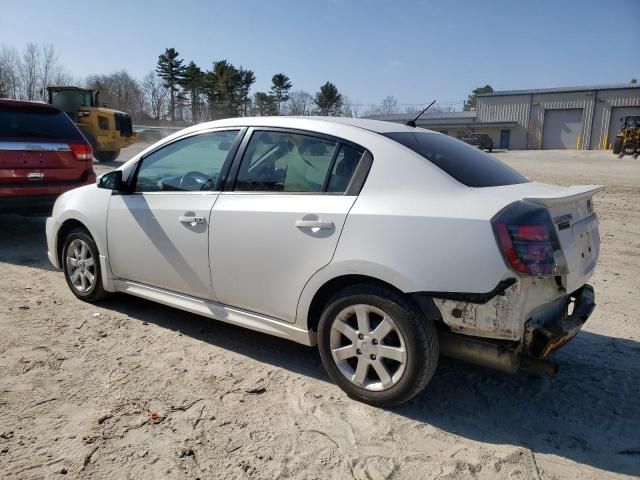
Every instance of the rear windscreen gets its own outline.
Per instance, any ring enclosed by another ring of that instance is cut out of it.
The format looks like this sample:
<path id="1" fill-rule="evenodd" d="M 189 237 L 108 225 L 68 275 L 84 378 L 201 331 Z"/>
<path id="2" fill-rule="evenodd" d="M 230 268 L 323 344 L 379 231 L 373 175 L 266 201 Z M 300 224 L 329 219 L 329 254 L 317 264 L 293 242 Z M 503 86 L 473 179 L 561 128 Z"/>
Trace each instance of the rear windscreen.
<path id="1" fill-rule="evenodd" d="M 77 140 L 84 140 L 81 134 L 77 128 L 66 114 L 62 112 L 50 109 L 38 108 L 12 108 L 4 106 L 0 106 L 0 137 L 27 138 Z"/>
<path id="2" fill-rule="evenodd" d="M 509 185 L 529 182 L 529 180 L 491 155 L 485 153 L 477 148 L 443 134 L 424 132 L 391 132 L 383 135 L 407 147 L 420 155 L 441 169 L 459 182 L 470 187 L 488 187 Z"/>

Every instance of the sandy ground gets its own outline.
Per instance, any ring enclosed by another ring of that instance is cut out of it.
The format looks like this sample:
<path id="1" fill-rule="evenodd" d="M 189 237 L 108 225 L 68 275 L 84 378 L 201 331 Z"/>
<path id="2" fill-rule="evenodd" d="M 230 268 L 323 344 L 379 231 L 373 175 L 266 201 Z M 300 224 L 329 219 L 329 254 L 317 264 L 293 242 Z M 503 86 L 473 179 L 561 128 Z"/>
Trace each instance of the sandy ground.
<path id="1" fill-rule="evenodd" d="M 61 273 L 54 271 L 47 261 L 43 219 L 0 215 L 0 478 L 88 478 L 112 479 L 195 478 L 459 479 L 582 479 L 625 478 L 640 474 L 640 215 L 640 160 L 618 159 L 606 152 L 512 152 L 495 154 L 533 179 L 561 184 L 602 183 L 608 187 L 594 202 L 601 219 L 602 249 L 600 263 L 593 280 L 599 305 L 583 332 L 555 357 L 562 367 L 555 378 L 525 371 L 513 376 L 443 359 L 432 382 L 422 394 L 400 409 L 382 410 L 351 401 L 327 378 L 316 350 L 213 321 L 131 297 L 117 296 L 99 305 L 84 304 L 71 295 Z M 102 173 L 116 163 L 96 168 Z"/>

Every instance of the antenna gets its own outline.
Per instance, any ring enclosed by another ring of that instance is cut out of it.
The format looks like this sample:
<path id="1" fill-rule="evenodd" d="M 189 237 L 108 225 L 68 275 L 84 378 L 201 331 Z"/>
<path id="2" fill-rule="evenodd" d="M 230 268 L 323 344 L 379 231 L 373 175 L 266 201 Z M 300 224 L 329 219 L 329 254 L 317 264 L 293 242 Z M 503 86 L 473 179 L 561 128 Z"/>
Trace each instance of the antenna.
<path id="1" fill-rule="evenodd" d="M 424 109 L 412 120 L 406 121 L 405 125 L 416 128 L 416 122 L 430 107 L 436 103 L 436 100 L 432 102 Z"/>

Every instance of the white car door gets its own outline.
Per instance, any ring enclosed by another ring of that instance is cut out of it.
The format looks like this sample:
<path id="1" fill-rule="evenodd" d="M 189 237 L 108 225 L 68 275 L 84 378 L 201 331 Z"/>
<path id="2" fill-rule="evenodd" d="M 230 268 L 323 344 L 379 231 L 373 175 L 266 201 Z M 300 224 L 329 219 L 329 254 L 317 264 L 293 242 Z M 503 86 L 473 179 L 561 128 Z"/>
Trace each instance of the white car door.
<path id="1" fill-rule="evenodd" d="M 220 194 L 212 212 L 211 259 L 213 284 L 217 300 L 225 304 L 292 322 L 295 318 L 297 303 L 304 286 L 313 274 L 331 261 L 348 212 L 357 198 L 358 179 L 365 178 L 355 172 L 363 157 L 364 149 L 329 137 L 284 130 L 252 129 L 246 135 L 224 192 Z"/>
<path id="2" fill-rule="evenodd" d="M 143 157 L 134 178 L 131 193 L 115 194 L 110 199 L 107 227 L 109 259 L 112 271 L 116 277 L 202 298 L 213 298 L 209 262 L 210 212 L 219 194 L 224 169 L 229 167 L 228 162 L 236 145 L 239 129 L 199 133 L 179 139 Z"/>

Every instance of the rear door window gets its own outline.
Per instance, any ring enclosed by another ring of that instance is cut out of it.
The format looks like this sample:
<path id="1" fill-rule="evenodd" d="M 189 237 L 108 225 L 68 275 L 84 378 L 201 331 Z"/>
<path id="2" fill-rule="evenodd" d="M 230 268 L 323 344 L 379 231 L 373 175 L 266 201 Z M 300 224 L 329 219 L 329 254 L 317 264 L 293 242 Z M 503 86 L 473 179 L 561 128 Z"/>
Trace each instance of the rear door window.
<path id="1" fill-rule="evenodd" d="M 418 132 L 398 132 L 384 133 L 383 135 L 401 144 L 417 153 L 466 186 L 478 188 L 519 184 L 529 182 L 527 178 L 517 172 L 491 155 L 485 153 L 475 147 L 441 134 L 416 131 Z"/>
<path id="2" fill-rule="evenodd" d="M 322 192 L 325 180 L 329 171 L 334 154 L 337 147 L 337 142 L 317 137 L 286 132 L 266 131 L 256 131 L 252 135 L 242 160 L 238 174 L 235 187 L 236 191 L 280 192 Z"/>
<path id="3" fill-rule="evenodd" d="M 345 192 L 364 153 L 364 150 L 343 144 L 341 146 L 335 161 L 333 169 L 327 185 L 327 192 L 340 193 Z"/>
<path id="4" fill-rule="evenodd" d="M 7 138 L 27 139 L 30 138 L 64 140 L 79 140 L 84 142 L 84 138 L 76 126 L 64 112 L 59 111 L 47 108 L 16 108 L 0 106 L 0 137 Z"/>

